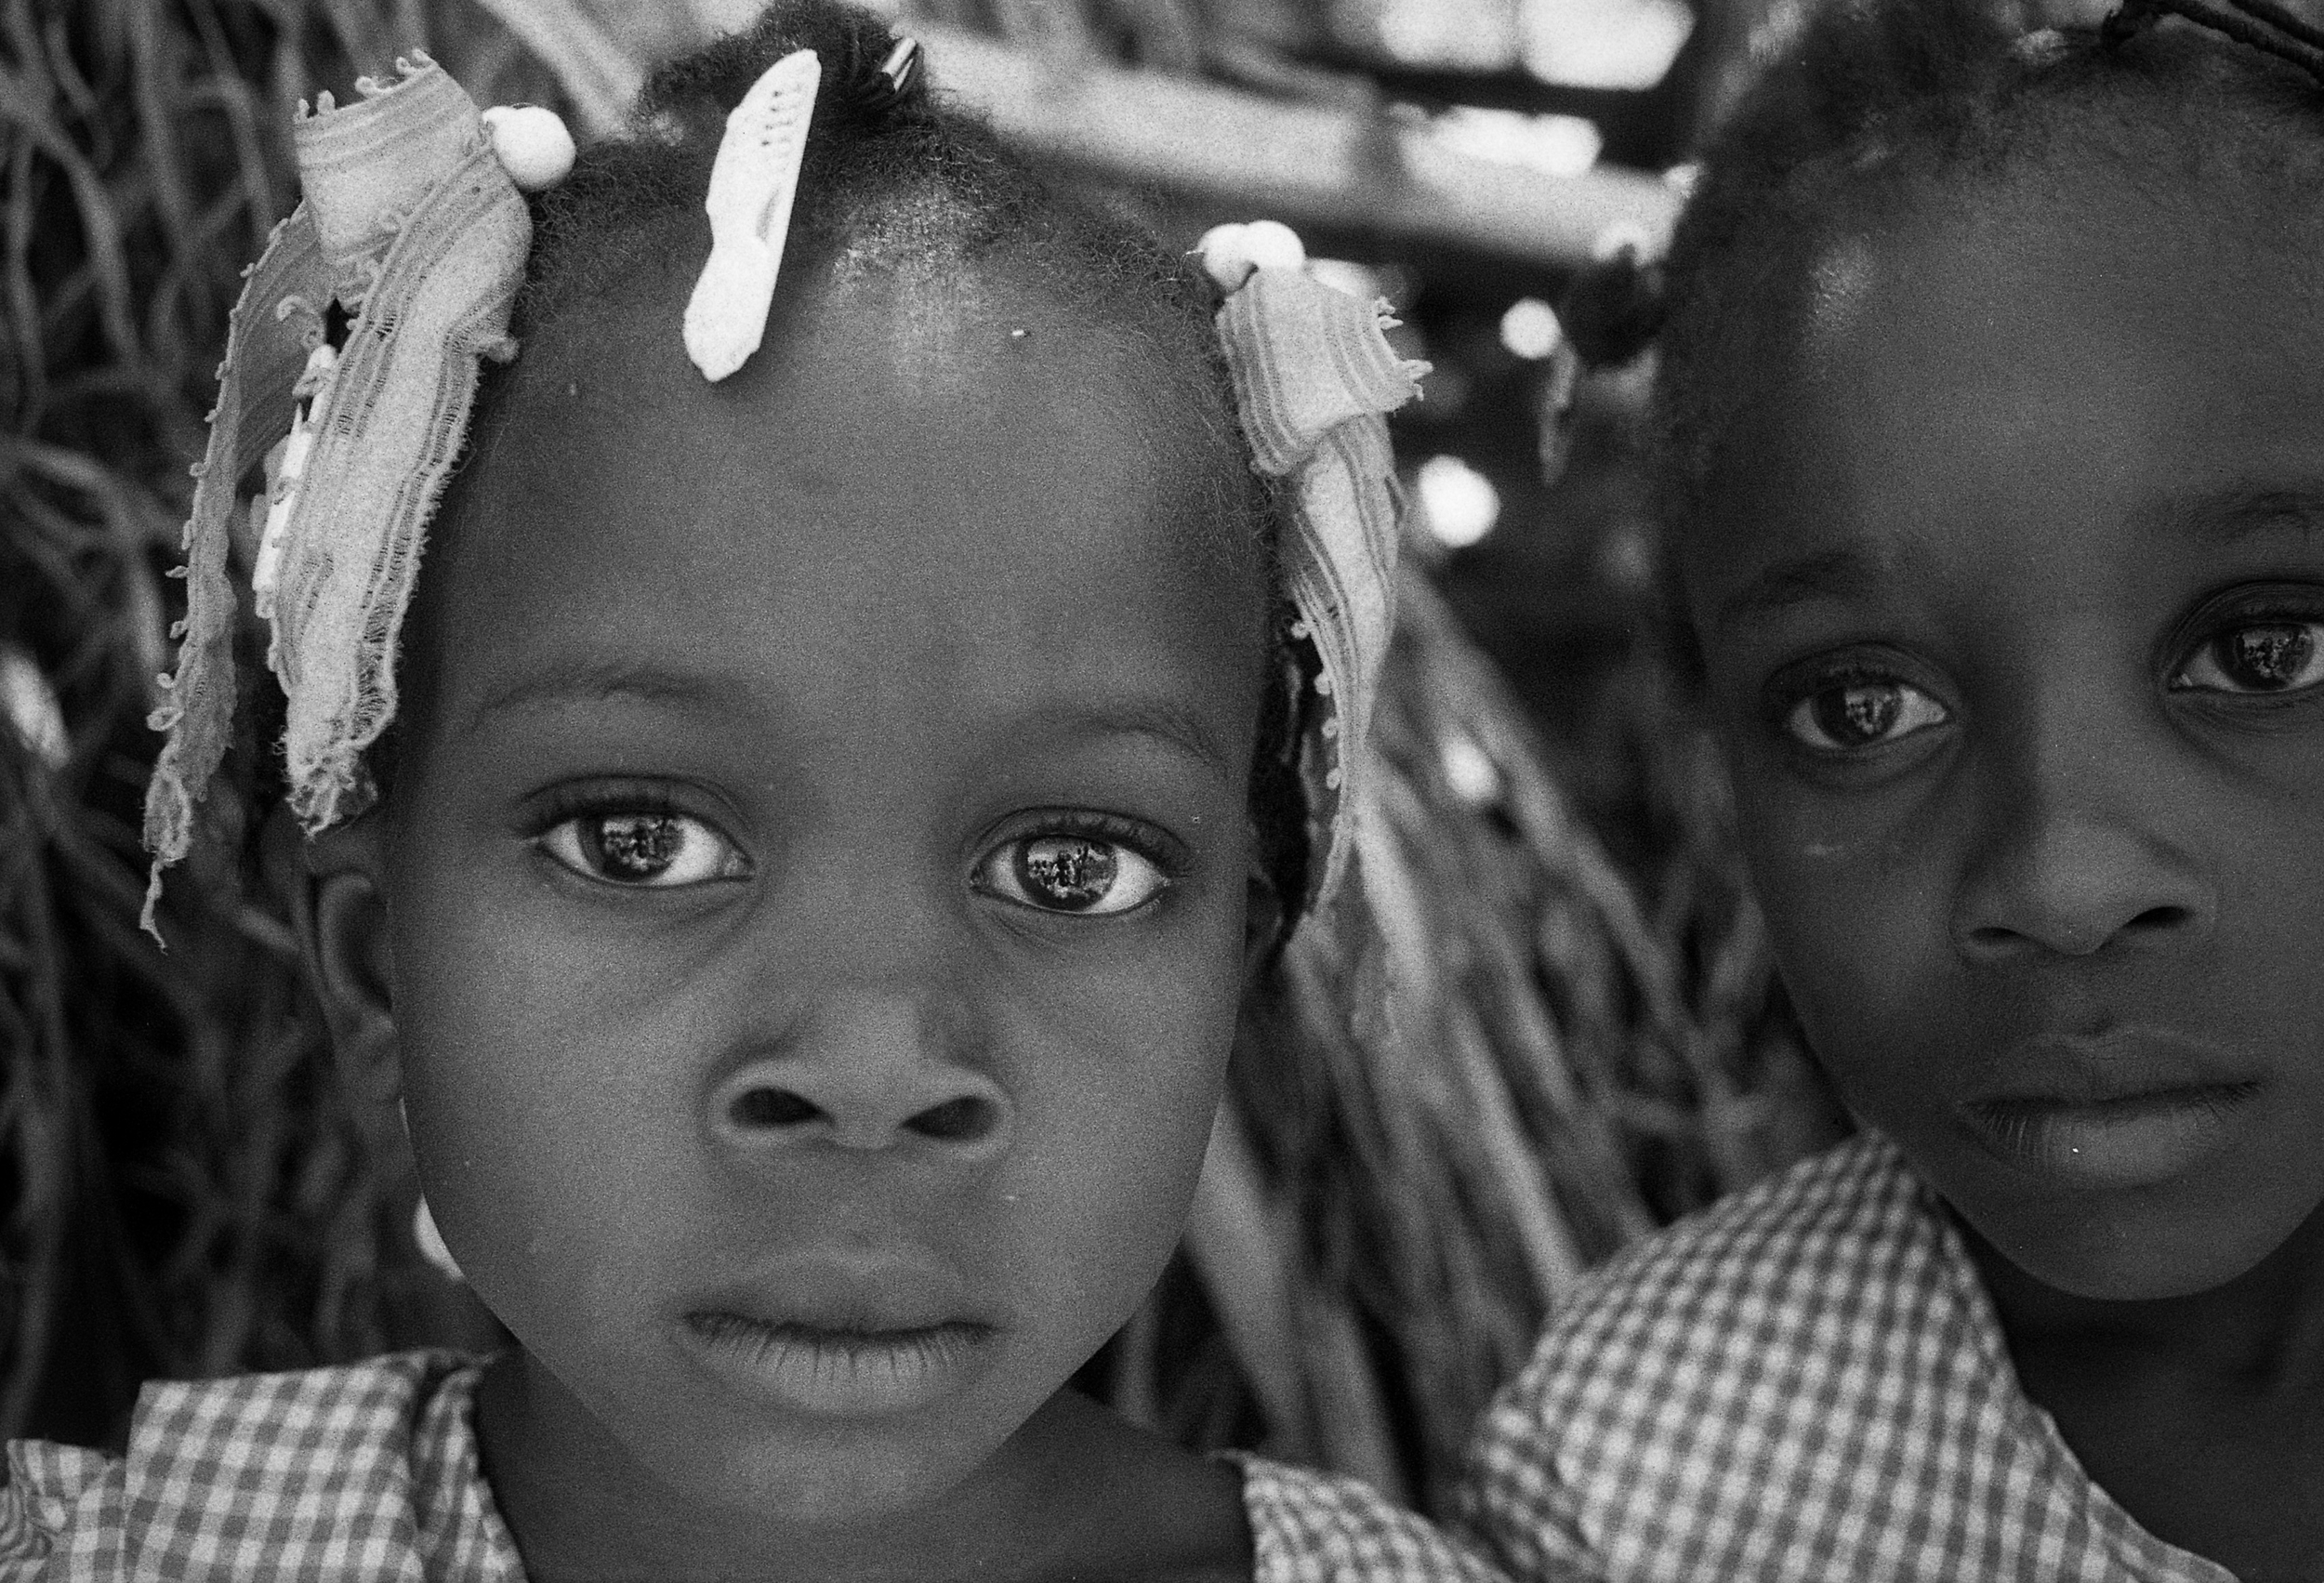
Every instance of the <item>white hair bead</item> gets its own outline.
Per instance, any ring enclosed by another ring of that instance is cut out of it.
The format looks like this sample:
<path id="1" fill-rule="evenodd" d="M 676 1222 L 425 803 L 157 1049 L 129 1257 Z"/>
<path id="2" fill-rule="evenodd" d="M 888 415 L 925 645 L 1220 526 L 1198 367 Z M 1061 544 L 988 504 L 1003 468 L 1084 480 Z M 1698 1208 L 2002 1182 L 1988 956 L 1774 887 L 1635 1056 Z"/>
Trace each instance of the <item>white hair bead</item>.
<path id="1" fill-rule="evenodd" d="M 1304 247 L 1294 230 L 1274 219 L 1214 226 L 1200 238 L 1195 250 L 1207 271 L 1224 291 L 1234 292 L 1258 269 L 1301 268 L 1307 263 Z"/>
<path id="2" fill-rule="evenodd" d="M 481 117 L 494 152 L 514 185 L 522 191 L 536 192 L 555 186 L 571 171 L 575 158 L 575 143 L 561 117 L 551 110 L 533 105 L 498 106 L 483 111 Z"/>
<path id="3" fill-rule="evenodd" d="M 1257 268 L 1301 268 L 1307 262 L 1302 242 L 1292 229 L 1278 221 L 1262 219 L 1248 223 L 1245 233 L 1245 244 Z"/>

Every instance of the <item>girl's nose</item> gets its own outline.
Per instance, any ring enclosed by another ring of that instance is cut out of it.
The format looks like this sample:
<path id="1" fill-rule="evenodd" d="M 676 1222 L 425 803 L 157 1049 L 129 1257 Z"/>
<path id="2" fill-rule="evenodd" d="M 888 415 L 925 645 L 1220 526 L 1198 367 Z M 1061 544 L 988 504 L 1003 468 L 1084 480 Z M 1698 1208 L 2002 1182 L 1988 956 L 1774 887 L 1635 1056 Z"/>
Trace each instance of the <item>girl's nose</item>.
<path id="1" fill-rule="evenodd" d="M 995 1158 L 1008 1149 L 1016 1109 L 1007 1090 L 990 1074 L 959 1059 L 943 1029 L 905 999 L 896 998 L 829 1010 L 788 1039 L 780 1050 L 746 1061 L 716 1082 L 707 1097 L 706 1125 L 717 1142 L 746 1154 L 816 1144 L 858 1151 L 920 1148 L 966 1163 Z"/>
<path id="2" fill-rule="evenodd" d="M 2103 950 L 2161 946 L 2193 941 L 2208 933 L 2215 912 L 2215 893 L 2195 863 L 2151 833 L 2091 811 L 2021 809 L 1975 862 L 1960 892 L 1951 925 L 1956 948 L 1968 961 L 1998 963 L 2043 953 L 2083 958 Z"/>

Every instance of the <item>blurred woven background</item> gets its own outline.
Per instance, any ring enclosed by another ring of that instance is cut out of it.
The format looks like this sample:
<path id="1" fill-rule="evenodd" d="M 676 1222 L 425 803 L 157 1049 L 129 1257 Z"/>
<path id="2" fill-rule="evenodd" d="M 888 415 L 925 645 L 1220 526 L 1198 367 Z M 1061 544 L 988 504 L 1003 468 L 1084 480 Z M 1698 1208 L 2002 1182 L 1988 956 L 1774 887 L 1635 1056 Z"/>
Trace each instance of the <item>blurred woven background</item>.
<path id="1" fill-rule="evenodd" d="M 1187 243 L 1219 218 L 1287 218 L 1350 286 L 1391 297 L 1436 376 L 1397 429 L 1421 528 L 1380 730 L 1385 782 L 1348 904 L 1295 945 L 1277 995 L 1252 1009 L 1187 1245 L 1144 1312 L 1085 1370 L 1084 1385 L 1193 1444 L 1243 1444 L 1361 1472 L 1424 1505 L 1442 1498 L 1468 1421 L 1576 1276 L 1634 1237 L 1825 1142 L 1843 1127 L 1789 1030 L 1679 679 L 1665 663 L 1635 447 L 1641 366 L 1585 374 L 1555 307 L 1592 251 L 1661 244 L 1681 163 L 1788 0 L 920 0 L 901 13 L 930 42 L 934 75 L 1061 174 Z M 602 128 L 645 60 L 733 20 L 747 0 L 0 0 L 0 1434 L 117 1441 L 140 1379 L 304 1365 L 432 1339 L 488 1345 L 490 1319 L 423 1265 L 410 1243 L 411 1171 L 391 1108 L 338 1084 L 274 896 L 286 852 L 263 824 L 264 754 L 246 742 L 216 803 L 222 830 L 168 897 L 166 956 L 137 934 L 137 811 L 155 742 L 144 726 L 178 591 L 168 580 L 237 273 L 295 197 L 286 131 L 295 101 L 427 47 L 485 101 L 535 100 Z"/>

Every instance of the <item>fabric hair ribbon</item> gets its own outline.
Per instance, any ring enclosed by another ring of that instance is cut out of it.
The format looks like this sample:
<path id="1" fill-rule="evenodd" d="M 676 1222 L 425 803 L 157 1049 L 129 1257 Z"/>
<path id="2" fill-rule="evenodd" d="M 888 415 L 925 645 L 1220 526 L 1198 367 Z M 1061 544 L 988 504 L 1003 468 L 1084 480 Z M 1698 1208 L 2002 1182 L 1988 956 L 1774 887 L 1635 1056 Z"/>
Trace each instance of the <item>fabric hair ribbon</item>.
<path id="1" fill-rule="evenodd" d="M 560 180 L 574 160 L 571 139 L 552 113 L 524 106 L 484 112 L 433 62 L 416 54 L 390 83 L 358 82 L 362 100 L 340 110 L 324 96 L 294 132 L 305 201 L 272 234 L 232 313 L 219 395 L 184 538 L 190 594 L 178 669 L 151 724 L 169 733 L 148 792 L 144 838 L 155 860 L 141 922 L 152 931 L 163 870 L 189 851 L 199 804 L 227 749 L 235 701 L 231 521 L 241 480 L 263 457 L 267 488 L 252 507 L 257 610 L 272 627 L 269 660 L 289 703 L 284 745 L 291 807 L 310 835 L 359 814 L 376 796 L 362 757 L 394 716 L 397 643 L 429 517 L 465 438 L 482 359 L 513 356 L 508 326 L 532 239 L 523 193 Z M 1214 231 L 1201 251 L 1227 295 L 1216 319 L 1257 468 L 1289 483 L 1293 518 L 1284 553 L 1300 638 L 1312 643 L 1320 666 L 1299 754 L 1316 867 L 1305 905 L 1319 908 L 1341 882 L 1362 785 L 1369 716 L 1393 624 L 1398 504 L 1383 415 L 1410 398 L 1426 365 L 1399 359 L 1385 340 L 1386 313 L 1309 276 L 1295 235 L 1261 222 Z M 758 348 L 780 259 L 820 66 L 803 51 L 771 68 L 729 120 L 708 195 L 716 246 L 687 314 L 687 349 L 708 379 L 724 378 Z M 918 70 L 917 47 L 903 44 L 880 71 L 899 92 Z"/>
<path id="2" fill-rule="evenodd" d="M 1301 745 L 1300 772 L 1307 801 L 1312 870 L 1306 910 L 1317 911 L 1333 897 L 1347 870 L 1354 820 L 1364 799 L 1369 720 L 1393 625 L 1400 503 L 1384 416 L 1415 395 L 1427 363 L 1399 358 L 1382 333 L 1395 324 L 1385 302 L 1365 302 L 1310 275 L 1298 237 L 1275 222 L 1214 228 L 1197 247 L 1206 270 L 1228 294 L 1216 317 L 1246 435 L 1259 471 L 1289 483 L 1293 519 L 1281 554 L 1298 621 L 1292 634 L 1312 643 L 1318 660 L 1317 702 Z"/>
<path id="3" fill-rule="evenodd" d="M 571 166 L 572 140 L 548 111 L 495 111 L 490 125 L 466 93 L 426 56 L 414 55 L 390 82 L 359 81 L 360 101 L 337 109 L 326 95 L 294 127 L 304 201 L 273 232 L 232 313 L 219 396 L 185 535 L 189 600 L 178 670 L 151 724 L 169 732 L 147 796 L 144 839 L 154 859 L 142 922 L 152 932 L 163 869 L 187 854 L 199 803 L 227 748 L 234 703 L 235 594 L 228 575 L 231 516 L 241 479 L 263 456 L 267 487 L 253 508 L 257 611 L 272 624 L 269 660 L 289 702 L 285 745 L 291 807 L 310 833 L 354 816 L 375 795 L 361 759 L 395 711 L 395 650 L 428 521 L 464 439 L 482 359 L 514 355 L 507 326 L 531 242 L 530 215 L 510 169 L 530 188 L 548 185 Z M 332 309 L 347 315 L 344 341 L 331 343 Z"/>

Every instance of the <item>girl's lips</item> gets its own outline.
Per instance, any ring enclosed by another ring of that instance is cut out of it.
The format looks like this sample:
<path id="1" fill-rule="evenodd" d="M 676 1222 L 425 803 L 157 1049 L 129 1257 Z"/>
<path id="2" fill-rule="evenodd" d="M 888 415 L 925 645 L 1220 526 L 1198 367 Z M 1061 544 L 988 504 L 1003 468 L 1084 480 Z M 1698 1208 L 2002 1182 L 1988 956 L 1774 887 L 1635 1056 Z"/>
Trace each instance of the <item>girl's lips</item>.
<path id="1" fill-rule="evenodd" d="M 979 1372 L 989 1355 L 993 1326 L 961 1320 L 902 1328 L 840 1327 L 766 1319 L 721 1310 L 698 1310 L 685 1315 L 680 1330 L 691 1355 L 719 1377 L 793 1410 L 820 1417 L 874 1417 L 912 1412 L 955 1392 Z"/>
<path id="2" fill-rule="evenodd" d="M 2033 1096 L 1974 1101 L 1961 1107 L 1981 1142 L 2005 1161 L 2080 1188 L 2116 1191 L 2159 1184 L 2181 1175 L 2231 1141 L 2261 1086 L 2258 1082 L 2193 1084 L 2091 1100 Z"/>

